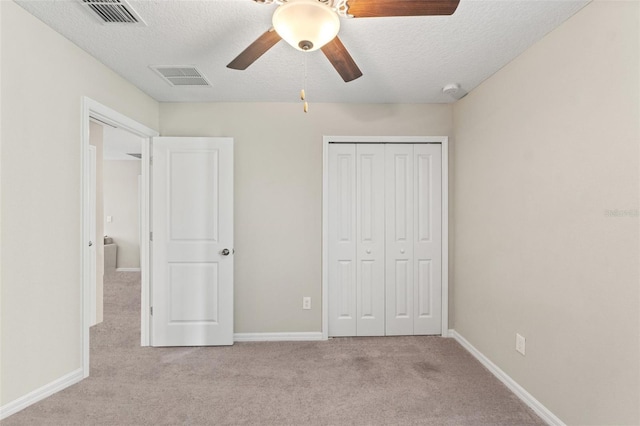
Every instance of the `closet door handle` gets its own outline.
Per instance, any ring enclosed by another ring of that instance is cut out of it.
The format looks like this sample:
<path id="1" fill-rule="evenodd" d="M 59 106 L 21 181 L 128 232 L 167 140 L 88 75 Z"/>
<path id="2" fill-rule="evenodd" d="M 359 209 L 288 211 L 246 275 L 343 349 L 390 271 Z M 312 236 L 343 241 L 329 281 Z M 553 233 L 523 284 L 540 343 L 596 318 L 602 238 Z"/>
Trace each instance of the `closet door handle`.
<path id="1" fill-rule="evenodd" d="M 367 254 L 371 254 L 371 250 L 369 249 L 367 249 L 366 252 Z"/>

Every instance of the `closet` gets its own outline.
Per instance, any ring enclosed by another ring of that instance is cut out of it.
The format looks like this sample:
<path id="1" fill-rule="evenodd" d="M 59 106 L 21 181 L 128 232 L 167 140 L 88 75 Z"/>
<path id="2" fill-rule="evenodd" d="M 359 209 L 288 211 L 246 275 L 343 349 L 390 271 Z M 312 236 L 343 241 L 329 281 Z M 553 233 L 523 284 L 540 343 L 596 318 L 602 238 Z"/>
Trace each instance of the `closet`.
<path id="1" fill-rule="evenodd" d="M 329 336 L 437 335 L 441 332 L 442 262 L 442 206 L 441 143 L 330 143 L 328 147 L 328 332 Z"/>

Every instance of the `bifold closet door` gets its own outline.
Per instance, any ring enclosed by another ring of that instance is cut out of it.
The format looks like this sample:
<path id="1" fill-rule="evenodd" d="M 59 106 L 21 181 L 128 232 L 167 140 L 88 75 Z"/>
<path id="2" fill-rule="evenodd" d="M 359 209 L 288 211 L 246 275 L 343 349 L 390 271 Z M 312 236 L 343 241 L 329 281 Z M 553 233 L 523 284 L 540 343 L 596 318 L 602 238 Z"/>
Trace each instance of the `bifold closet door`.
<path id="1" fill-rule="evenodd" d="M 442 331 L 441 305 L 442 275 L 442 195 L 441 144 L 415 144 L 414 149 L 414 248 L 414 292 L 413 296 L 414 324 L 413 335 L 440 335 Z"/>
<path id="2" fill-rule="evenodd" d="M 357 300 L 356 307 L 357 317 L 356 336 L 385 336 L 384 296 L 385 289 L 384 262 L 385 257 L 384 188 L 384 159 L 385 153 L 384 144 L 356 144 L 356 185 L 357 189 L 356 220 L 357 229 L 356 234 L 357 241 L 356 248 L 356 266 Z"/>
<path id="3" fill-rule="evenodd" d="M 441 144 L 386 144 L 385 180 L 386 254 L 386 335 L 408 335 L 441 334 L 441 210 Z"/>
<path id="4" fill-rule="evenodd" d="M 380 336 L 385 334 L 384 295 L 384 144 L 329 144 L 329 151 L 329 290 L 329 335 L 334 336 Z"/>
<path id="5" fill-rule="evenodd" d="M 329 336 L 365 336 L 390 335 L 441 334 L 441 327 L 442 219 L 441 144 L 329 144 L 329 207 L 328 228 Z"/>
<path id="6" fill-rule="evenodd" d="M 385 207 L 386 233 L 386 335 L 412 335 L 414 330 L 413 323 L 413 314 L 414 310 L 413 297 L 414 272 L 413 263 L 414 240 L 413 236 L 414 220 L 414 169 L 413 156 L 414 146 L 407 144 L 387 144 L 385 159 L 385 183 L 386 203 Z"/>

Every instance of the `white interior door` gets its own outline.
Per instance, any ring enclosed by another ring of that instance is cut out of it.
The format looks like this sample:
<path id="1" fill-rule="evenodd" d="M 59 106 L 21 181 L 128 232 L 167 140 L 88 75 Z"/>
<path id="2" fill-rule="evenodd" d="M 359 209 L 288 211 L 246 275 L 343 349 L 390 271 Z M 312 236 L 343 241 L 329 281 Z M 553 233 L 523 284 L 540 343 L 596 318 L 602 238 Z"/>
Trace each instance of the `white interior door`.
<path id="1" fill-rule="evenodd" d="M 442 195 L 441 144 L 416 144 L 414 148 L 415 195 L 414 242 L 414 334 L 427 335 L 441 334 L 442 312 L 441 298 L 442 284 Z"/>
<path id="2" fill-rule="evenodd" d="M 413 233 L 414 223 L 414 179 L 413 144 L 385 144 L 385 189 L 386 253 L 385 257 L 386 269 L 386 296 L 385 300 L 386 308 L 386 335 L 414 335 L 413 321 L 414 303 L 413 270 L 414 258 L 414 237 Z"/>
<path id="3" fill-rule="evenodd" d="M 162 137 L 153 139 L 152 194 L 152 346 L 200 346 L 233 344 L 233 140 L 229 138 L 197 138 Z"/>

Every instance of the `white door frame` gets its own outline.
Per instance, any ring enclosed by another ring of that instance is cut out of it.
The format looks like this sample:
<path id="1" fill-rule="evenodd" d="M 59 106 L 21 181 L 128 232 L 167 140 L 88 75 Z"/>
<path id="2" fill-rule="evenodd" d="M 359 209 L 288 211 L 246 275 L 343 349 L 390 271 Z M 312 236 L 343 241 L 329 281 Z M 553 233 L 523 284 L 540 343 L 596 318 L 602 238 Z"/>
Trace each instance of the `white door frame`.
<path id="1" fill-rule="evenodd" d="M 448 137 L 406 136 L 382 136 L 378 137 L 366 136 L 323 136 L 323 181 L 322 216 L 322 339 L 328 340 L 328 245 L 328 202 L 329 198 L 328 187 L 328 149 L 329 143 L 428 143 L 441 144 L 442 178 L 442 337 L 448 337 L 448 270 L 448 239 L 449 235 L 448 216 Z"/>
<path id="2" fill-rule="evenodd" d="M 89 170 L 89 184 L 88 188 L 89 206 L 88 214 L 90 238 L 92 244 L 90 251 L 94 252 L 90 254 L 89 270 L 90 304 L 91 313 L 90 326 L 96 325 L 97 321 L 97 249 L 97 187 L 97 149 L 94 145 L 89 145 L 87 158 Z"/>
<path id="3" fill-rule="evenodd" d="M 158 136 L 158 132 L 88 97 L 82 97 L 81 118 L 81 234 L 81 296 L 81 350 L 83 377 L 89 377 L 89 330 L 91 322 L 91 301 L 90 259 L 88 245 L 90 239 L 89 224 L 89 201 L 88 196 L 89 172 L 86 161 L 89 150 L 89 125 L 91 117 L 133 133 L 143 138 L 142 149 L 142 162 L 143 200 L 142 205 L 144 210 L 141 215 L 143 220 L 141 224 L 143 238 L 140 242 L 141 248 L 142 293 L 141 302 L 141 346 L 149 346 L 149 288 L 150 284 L 149 273 L 150 269 L 149 236 L 150 217 L 149 202 L 149 172 L 150 138 Z"/>

